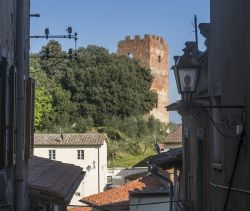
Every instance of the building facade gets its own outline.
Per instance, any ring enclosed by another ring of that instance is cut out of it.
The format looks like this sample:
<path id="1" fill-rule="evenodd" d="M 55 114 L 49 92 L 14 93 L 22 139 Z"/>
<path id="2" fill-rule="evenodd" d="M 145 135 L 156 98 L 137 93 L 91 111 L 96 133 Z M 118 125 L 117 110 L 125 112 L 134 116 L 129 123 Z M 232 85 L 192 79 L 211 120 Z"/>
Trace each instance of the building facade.
<path id="1" fill-rule="evenodd" d="M 15 0 L 2 0 L 0 3 L 0 97 L 0 183 L 0 209 L 4 211 L 7 210 L 28 210 L 27 173 L 27 163 L 30 152 L 30 146 L 32 134 L 32 120 L 31 93 L 31 85 L 28 72 L 29 50 L 29 33 L 30 11 L 30 0 L 19 1 Z"/>
<path id="2" fill-rule="evenodd" d="M 244 110 L 238 109 L 228 109 L 214 110 L 213 114 L 217 119 L 221 117 L 222 112 L 230 115 L 230 120 L 235 120 L 233 116 L 243 117 L 243 124 L 237 120 L 237 124 L 243 125 L 245 132 L 243 138 L 236 134 L 236 130 L 223 129 L 223 134 L 227 134 L 226 138 L 216 131 L 212 134 L 211 149 L 211 177 L 210 186 L 212 195 L 211 200 L 211 210 L 245 210 L 249 210 L 250 204 L 250 184 L 248 178 L 250 171 L 248 167 L 250 163 L 250 151 L 249 138 L 250 132 L 249 128 L 250 110 L 249 80 L 250 76 L 249 68 L 250 38 L 249 20 L 250 16 L 249 12 L 250 6 L 250 2 L 242 0 L 236 1 L 221 1 L 211 0 L 211 18 L 208 41 L 209 45 L 208 64 L 208 86 L 209 94 L 214 101 L 223 105 L 241 105 L 245 106 Z M 227 136 L 238 136 L 232 139 Z"/>
<path id="3" fill-rule="evenodd" d="M 250 42 L 249 15 L 250 2 L 241 0 L 239 1 L 221 1 L 211 0 L 211 15 L 210 24 L 204 23 L 199 25 L 201 33 L 206 39 L 207 50 L 197 57 L 200 64 L 202 64 L 201 76 L 198 82 L 197 90 L 187 108 L 184 101 L 175 103 L 167 107 L 170 110 L 176 110 L 182 115 L 183 125 L 183 166 L 181 175 L 183 180 L 181 191 L 181 197 L 185 210 L 203 211 L 215 211 L 220 210 L 227 211 L 240 210 L 245 211 L 249 210 L 250 204 L 250 185 L 248 177 L 250 171 L 248 167 L 250 162 L 250 147 L 248 143 L 249 135 L 249 108 L 250 98 L 248 92 L 250 74 L 248 70 L 249 63 L 248 59 L 250 51 Z M 195 104 L 202 105 L 195 108 Z"/>
<path id="4" fill-rule="evenodd" d="M 107 145 L 108 139 L 106 135 L 100 134 L 95 134 L 91 133 L 89 134 L 63 134 L 63 139 L 60 134 L 35 134 L 34 151 L 34 155 L 41 157 L 59 161 L 66 163 L 73 164 L 82 168 L 86 173 L 84 178 L 76 191 L 74 196 L 71 201 L 70 205 L 82 205 L 79 201 L 82 197 L 87 197 L 85 196 L 96 194 L 105 190 L 107 183 Z"/>
<path id="5" fill-rule="evenodd" d="M 168 46 L 165 40 L 161 37 L 154 35 L 144 35 L 144 39 L 139 37 L 141 36 L 137 35 L 131 40 L 130 36 L 126 36 L 124 41 L 123 40 L 118 43 L 117 52 L 118 55 L 124 55 L 139 60 L 140 64 L 150 69 L 152 74 L 154 78 L 151 89 L 156 91 L 158 95 L 158 101 L 154 109 L 150 112 L 154 117 L 162 122 L 167 124 L 169 121 L 169 115 L 165 108 L 168 104 L 168 100 L 169 96 L 168 91 L 169 86 L 168 83 Z"/>

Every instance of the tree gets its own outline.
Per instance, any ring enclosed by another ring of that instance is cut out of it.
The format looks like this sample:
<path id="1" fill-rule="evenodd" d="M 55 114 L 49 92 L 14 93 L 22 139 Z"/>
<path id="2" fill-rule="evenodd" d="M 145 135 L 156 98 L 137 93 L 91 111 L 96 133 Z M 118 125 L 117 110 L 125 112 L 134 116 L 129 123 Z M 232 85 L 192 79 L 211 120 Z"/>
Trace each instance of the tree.
<path id="1" fill-rule="evenodd" d="M 35 128 L 39 130 L 43 130 L 46 128 L 47 128 L 49 122 L 52 121 L 53 121 L 53 114 L 52 97 L 44 88 L 38 88 L 40 89 L 36 89 L 35 100 Z"/>
<path id="2" fill-rule="evenodd" d="M 141 67 L 137 61 L 124 57 L 119 57 L 114 54 L 110 54 L 105 48 L 94 46 L 89 46 L 86 48 L 80 48 L 78 52 L 79 60 L 78 62 L 72 62 L 68 65 L 70 67 L 61 81 L 63 87 L 71 92 L 73 101 L 78 105 L 77 113 L 84 117 L 91 116 L 97 126 L 104 124 L 105 120 L 113 116 L 119 116 L 123 118 L 138 115 L 142 115 L 149 112 L 154 106 L 157 99 L 157 94 L 150 90 L 152 81 L 152 77 L 149 69 Z"/>
<path id="3" fill-rule="evenodd" d="M 67 53 L 63 51 L 59 43 L 55 41 L 50 41 L 47 45 L 43 47 L 38 55 L 40 57 L 31 60 L 30 69 L 32 73 L 32 77 L 36 79 L 38 94 L 37 98 L 40 98 L 37 103 L 39 108 L 41 107 L 40 103 L 47 100 L 52 105 L 53 111 L 53 115 L 49 118 L 41 119 L 36 126 L 38 128 L 55 132 L 61 128 L 68 131 L 83 131 L 90 130 L 90 127 L 105 126 L 112 117 L 117 117 L 124 120 L 127 118 L 135 116 L 142 116 L 149 112 L 154 106 L 157 101 L 157 95 L 154 91 L 150 90 L 153 78 L 149 69 L 142 67 L 136 60 L 114 54 L 110 54 L 107 49 L 95 46 L 89 46 L 86 48 L 79 48 L 77 52 L 77 60 L 71 60 L 67 57 Z M 133 122 L 133 120 L 129 119 L 130 123 L 135 123 L 135 128 L 130 129 L 134 131 L 132 136 L 137 136 L 137 122 Z M 139 126 L 145 128 L 144 124 Z M 45 122 L 41 126 L 41 121 Z M 47 99 L 43 94 L 47 95 Z"/>
<path id="4" fill-rule="evenodd" d="M 48 47 L 43 47 L 40 53 L 32 55 L 30 62 L 30 72 L 31 76 L 36 82 L 36 90 L 35 113 L 35 128 L 39 130 L 44 130 L 52 132 L 58 132 L 61 128 L 65 128 L 69 129 L 71 126 L 71 116 L 73 112 L 74 108 L 74 104 L 70 100 L 71 94 L 69 91 L 62 89 L 60 82 L 61 72 L 58 72 L 57 66 L 52 67 L 52 66 L 52 62 L 49 57 L 49 59 L 45 59 L 42 57 L 44 49 L 48 48 L 55 49 L 51 52 L 55 55 L 64 55 L 58 43 L 54 41 L 50 41 L 47 46 Z M 56 57 L 57 58 L 52 58 L 54 63 L 60 58 Z M 47 67 L 51 67 L 53 68 L 51 70 Z M 50 54 L 51 58 L 53 56 Z"/>

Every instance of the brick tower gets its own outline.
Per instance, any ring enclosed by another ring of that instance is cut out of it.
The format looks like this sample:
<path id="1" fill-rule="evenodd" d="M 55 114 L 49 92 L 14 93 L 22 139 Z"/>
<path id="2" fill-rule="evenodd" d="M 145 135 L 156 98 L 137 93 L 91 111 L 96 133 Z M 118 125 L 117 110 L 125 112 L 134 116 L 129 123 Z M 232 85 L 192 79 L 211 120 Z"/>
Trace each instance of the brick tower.
<path id="1" fill-rule="evenodd" d="M 169 115 L 165 108 L 168 104 L 168 47 L 166 41 L 161 37 L 153 35 L 144 35 L 143 40 L 139 35 L 135 35 L 134 39 L 131 39 L 130 36 L 126 36 L 124 41 L 123 40 L 118 43 L 117 54 L 120 55 L 126 55 L 132 58 L 138 59 L 141 64 L 146 67 L 151 69 L 151 72 L 154 77 L 151 89 L 155 90 L 158 95 L 158 101 L 156 106 L 150 113 L 157 119 L 164 123 L 169 123 Z"/>

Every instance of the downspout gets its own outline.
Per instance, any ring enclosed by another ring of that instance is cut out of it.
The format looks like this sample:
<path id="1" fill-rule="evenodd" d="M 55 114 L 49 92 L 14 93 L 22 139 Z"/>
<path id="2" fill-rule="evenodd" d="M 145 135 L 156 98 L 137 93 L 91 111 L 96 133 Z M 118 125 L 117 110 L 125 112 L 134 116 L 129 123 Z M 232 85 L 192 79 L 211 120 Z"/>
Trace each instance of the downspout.
<path id="1" fill-rule="evenodd" d="M 184 186 L 184 200 L 188 200 L 189 198 L 189 165 L 189 155 L 188 157 L 189 151 L 189 144 L 188 146 L 189 140 L 189 129 L 187 128 L 183 128 L 183 156 L 182 160 L 183 164 L 183 168 Z M 182 121 L 185 122 L 184 116 Z"/>
<path id="2" fill-rule="evenodd" d="M 99 152 L 100 148 L 98 146 L 98 193 L 100 193 L 100 150 Z"/>
<path id="3" fill-rule="evenodd" d="M 27 210 L 27 195 L 25 172 L 25 167 L 26 169 L 24 158 L 25 127 L 25 94 L 24 90 L 25 78 L 25 63 L 27 58 L 25 56 L 27 50 L 25 44 L 25 40 L 26 18 L 29 14 L 25 13 L 27 1 L 22 0 L 18 0 L 16 4 L 16 55 L 17 77 L 17 107 L 16 120 L 17 124 L 16 137 L 16 155 L 15 178 L 15 210 L 18 211 L 23 210 L 23 211 Z"/>
<path id="4" fill-rule="evenodd" d="M 170 179 L 163 175 L 159 173 L 159 168 L 161 167 L 150 164 L 148 167 L 148 171 L 153 174 L 162 179 L 168 183 L 170 187 L 170 211 L 173 211 L 173 207 L 174 195 L 174 190 L 173 192 L 174 186 L 173 188 L 173 183 Z"/>

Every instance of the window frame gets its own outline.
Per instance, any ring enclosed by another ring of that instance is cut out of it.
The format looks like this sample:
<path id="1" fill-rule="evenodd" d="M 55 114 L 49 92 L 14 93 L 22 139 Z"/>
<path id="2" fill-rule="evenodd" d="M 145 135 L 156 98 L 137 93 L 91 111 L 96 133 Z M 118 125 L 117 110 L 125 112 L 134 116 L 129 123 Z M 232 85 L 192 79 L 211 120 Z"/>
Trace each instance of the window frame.
<path id="1" fill-rule="evenodd" d="M 49 159 L 52 160 L 56 160 L 56 150 L 54 149 L 50 150 L 49 151 Z"/>
<path id="2" fill-rule="evenodd" d="M 77 150 L 77 160 L 84 160 L 84 150 Z"/>

